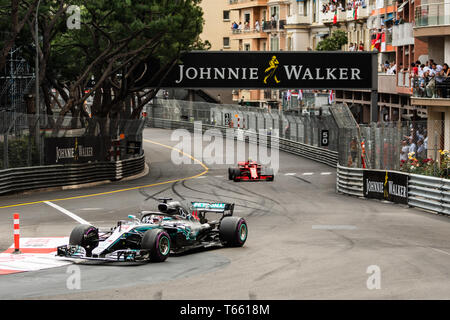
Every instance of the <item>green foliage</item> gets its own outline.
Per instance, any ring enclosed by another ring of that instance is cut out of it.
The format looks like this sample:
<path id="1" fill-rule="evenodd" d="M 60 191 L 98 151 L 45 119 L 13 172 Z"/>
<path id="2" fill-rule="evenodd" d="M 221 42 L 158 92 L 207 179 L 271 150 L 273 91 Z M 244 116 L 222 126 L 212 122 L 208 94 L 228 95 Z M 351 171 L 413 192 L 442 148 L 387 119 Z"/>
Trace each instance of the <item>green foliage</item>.
<path id="1" fill-rule="evenodd" d="M 342 49 L 342 46 L 348 43 L 348 37 L 346 32 L 342 30 L 337 30 L 333 31 L 332 35 L 324 39 L 318 43 L 317 48 L 318 51 L 337 51 Z"/>
<path id="2" fill-rule="evenodd" d="M 23 136 L 19 137 L 10 137 L 8 141 L 8 158 L 9 168 L 17 168 L 33 166 L 39 165 L 39 152 L 36 146 L 35 140 L 28 136 Z M 4 143 L 0 141 L 0 169 L 4 169 Z M 32 152 L 29 154 L 30 150 Z"/>

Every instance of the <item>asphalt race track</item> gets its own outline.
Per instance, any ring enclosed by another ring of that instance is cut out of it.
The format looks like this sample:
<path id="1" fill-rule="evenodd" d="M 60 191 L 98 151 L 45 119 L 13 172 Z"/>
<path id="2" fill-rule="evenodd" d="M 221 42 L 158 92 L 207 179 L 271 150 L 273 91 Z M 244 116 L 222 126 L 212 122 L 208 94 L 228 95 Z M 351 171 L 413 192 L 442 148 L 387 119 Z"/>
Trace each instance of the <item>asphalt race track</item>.
<path id="1" fill-rule="evenodd" d="M 21 213 L 21 235 L 25 237 L 67 237 L 78 222 L 43 202 L 50 201 L 96 226 L 111 227 L 119 220 L 145 209 L 155 209 L 156 197 L 168 196 L 181 200 L 210 200 L 236 203 L 235 215 L 245 217 L 249 226 L 249 237 L 244 247 L 204 251 L 170 258 L 165 263 L 128 266 L 79 265 L 81 272 L 81 289 L 69 290 L 66 285 L 68 266 L 45 270 L 0 276 L 0 299 L 237 299 L 450 299 L 450 218 L 393 204 L 338 195 L 335 191 L 335 169 L 292 155 L 280 152 L 280 170 L 274 182 L 248 183 L 235 183 L 227 179 L 227 165 L 208 165 L 208 170 L 198 163 L 176 166 L 171 160 L 172 150 L 162 145 L 177 145 L 170 138 L 170 130 L 146 129 L 143 137 L 156 143 L 145 142 L 146 159 L 150 164 L 150 173 L 140 179 L 75 190 L 39 192 L 0 197 L 0 251 L 6 250 L 13 242 L 13 212 Z M 370 266 L 378 266 L 381 272 L 381 289 L 368 290 L 367 282 L 371 274 L 366 272 Z"/>

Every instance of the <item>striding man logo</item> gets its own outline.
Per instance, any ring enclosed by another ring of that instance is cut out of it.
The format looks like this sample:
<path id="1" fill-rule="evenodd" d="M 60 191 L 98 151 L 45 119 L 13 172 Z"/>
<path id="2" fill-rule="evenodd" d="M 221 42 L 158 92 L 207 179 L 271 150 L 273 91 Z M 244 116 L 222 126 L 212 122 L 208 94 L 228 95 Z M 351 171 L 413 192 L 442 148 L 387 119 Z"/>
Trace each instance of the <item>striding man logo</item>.
<path id="1" fill-rule="evenodd" d="M 389 198 L 388 183 L 388 171 L 386 171 L 385 181 L 384 186 L 384 198 L 387 199 Z"/>
<path id="2" fill-rule="evenodd" d="M 279 81 L 276 75 L 276 73 L 279 65 L 279 61 L 278 61 L 276 56 L 273 56 L 271 60 L 269 62 L 269 66 L 265 71 L 266 76 L 265 76 L 264 80 L 264 84 L 267 84 L 267 81 L 271 78 L 273 78 L 276 83 L 280 83 L 280 79 Z"/>

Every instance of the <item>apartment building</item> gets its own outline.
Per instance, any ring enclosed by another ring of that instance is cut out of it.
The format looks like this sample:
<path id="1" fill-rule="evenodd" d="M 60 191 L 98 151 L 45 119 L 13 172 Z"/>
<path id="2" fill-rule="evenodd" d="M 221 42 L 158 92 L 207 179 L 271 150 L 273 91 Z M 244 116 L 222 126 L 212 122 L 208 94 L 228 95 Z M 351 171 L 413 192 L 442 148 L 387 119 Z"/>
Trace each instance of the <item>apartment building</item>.
<path id="1" fill-rule="evenodd" d="M 450 0 L 435 0 L 431 1 L 421 0 L 417 0 L 411 5 L 411 0 L 405 6 L 412 10 L 409 15 L 415 19 L 412 32 L 416 43 L 416 56 L 422 63 L 432 58 L 436 64 L 442 65 L 445 63 L 450 64 Z M 422 90 L 418 89 L 417 83 L 413 84 L 413 95 L 411 98 L 412 105 L 419 107 L 426 107 L 428 114 L 428 121 L 429 135 L 430 139 L 429 144 L 436 145 L 438 149 L 446 149 L 450 148 L 450 81 L 448 78 L 438 84 L 436 81 L 436 91 L 432 96 L 424 94 Z"/>
<path id="2" fill-rule="evenodd" d="M 287 50 L 286 35 L 286 20 L 290 1 L 284 0 L 227 0 L 229 4 L 228 8 L 236 17 L 235 21 L 238 27 L 229 31 L 231 39 L 231 43 L 238 48 L 239 51 L 283 51 Z M 250 106 L 280 108 L 281 95 L 279 90 L 240 90 L 237 88 L 234 92 L 234 100 L 244 103 Z"/>
<path id="3" fill-rule="evenodd" d="M 200 5 L 203 10 L 204 25 L 202 34 L 199 36 L 203 41 L 208 40 L 211 44 L 211 50 L 218 51 L 227 51 L 238 50 L 237 43 L 232 42 L 230 35 L 231 25 L 233 21 L 237 20 L 237 12 L 229 10 L 228 6 L 230 1 L 228 0 L 202 0 Z"/>
<path id="4" fill-rule="evenodd" d="M 422 105 L 413 104 L 412 97 L 412 90 L 409 68 L 410 64 L 418 60 L 425 62 L 428 58 L 428 45 L 422 40 L 414 37 L 413 28 L 415 16 L 414 12 L 419 0 L 414 1 L 406 0 L 400 0 L 396 2 L 392 0 L 375 0 L 368 3 L 369 16 L 366 23 L 366 29 L 370 38 L 369 50 L 373 49 L 372 44 L 373 40 L 380 43 L 376 45 L 379 61 L 378 120 L 391 121 L 397 121 L 427 117 L 427 108 Z M 337 102 L 347 102 L 358 121 L 365 123 L 370 122 L 370 92 L 366 91 L 349 90 L 336 92 Z M 384 67 L 385 62 L 394 63 L 397 67 L 396 75 L 387 73 Z"/>

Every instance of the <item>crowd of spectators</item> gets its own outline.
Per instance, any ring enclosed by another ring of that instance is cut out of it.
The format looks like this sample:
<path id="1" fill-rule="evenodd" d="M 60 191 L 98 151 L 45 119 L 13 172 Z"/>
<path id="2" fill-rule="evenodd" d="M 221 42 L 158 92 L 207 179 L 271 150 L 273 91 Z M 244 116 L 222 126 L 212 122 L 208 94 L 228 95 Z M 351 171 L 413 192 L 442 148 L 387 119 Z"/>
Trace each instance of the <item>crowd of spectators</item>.
<path id="1" fill-rule="evenodd" d="M 349 46 L 348 51 L 363 51 L 365 50 L 364 43 L 361 41 L 358 46 L 358 43 L 350 43 Z"/>
<path id="2" fill-rule="evenodd" d="M 245 21 L 243 25 L 242 22 L 239 22 L 239 25 L 237 22 L 233 22 L 231 26 L 232 32 L 234 33 L 249 32 L 253 30 L 253 31 L 260 32 L 263 25 L 264 26 L 266 23 L 263 19 L 260 23 L 257 19 L 254 24 L 254 28 L 252 29 L 249 21 Z"/>
<path id="3" fill-rule="evenodd" d="M 427 130 L 420 126 L 417 128 L 410 127 L 410 135 L 404 137 L 402 141 L 402 145 L 400 153 L 400 161 L 403 163 L 407 162 L 410 157 L 413 157 L 419 160 L 424 160 L 428 158 L 427 154 L 428 148 L 428 139 Z"/>
<path id="4" fill-rule="evenodd" d="M 331 0 L 330 2 L 322 4 L 322 13 L 335 12 L 336 10 L 339 11 L 343 12 L 352 10 L 356 7 L 361 7 L 365 8 L 366 6 L 366 0 L 348 0 L 347 3 L 343 0 Z"/>
<path id="5" fill-rule="evenodd" d="M 438 64 L 433 59 L 429 59 L 426 63 L 422 63 L 419 61 L 412 63 L 409 69 L 405 68 L 404 72 L 409 72 L 415 96 L 433 98 L 445 98 L 449 97 L 450 81 L 450 71 L 448 63 Z"/>

